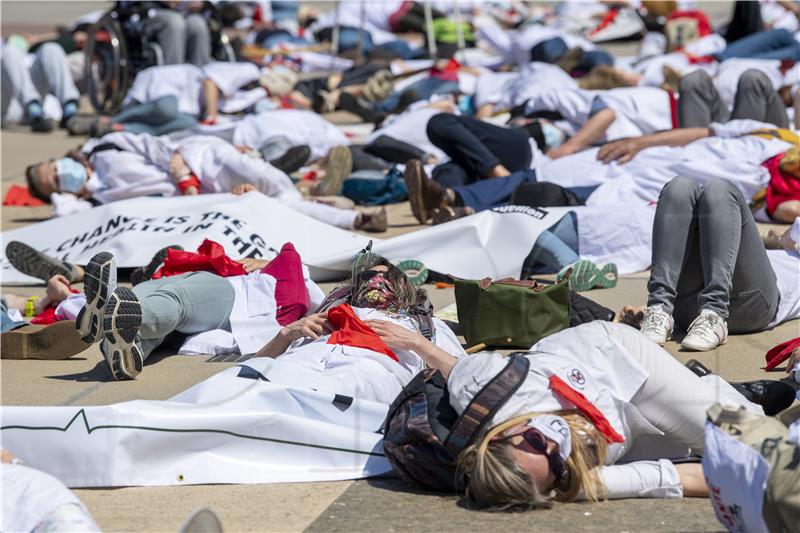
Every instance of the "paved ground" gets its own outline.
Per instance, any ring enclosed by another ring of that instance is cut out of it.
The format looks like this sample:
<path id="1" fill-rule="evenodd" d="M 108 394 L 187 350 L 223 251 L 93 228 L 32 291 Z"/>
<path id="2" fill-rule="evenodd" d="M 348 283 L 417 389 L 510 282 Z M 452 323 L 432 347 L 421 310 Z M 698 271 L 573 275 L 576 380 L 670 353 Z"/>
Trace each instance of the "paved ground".
<path id="1" fill-rule="evenodd" d="M 77 490 L 103 529 L 125 531 L 175 531 L 190 510 L 207 505 L 219 512 L 227 530 L 293 531 L 307 529 L 321 531 L 510 529 L 543 530 L 671 531 L 676 530 L 711 531 L 720 529 L 707 500 L 609 502 L 596 505 L 558 505 L 555 510 L 521 515 L 489 514 L 469 511 L 459 506 L 456 498 L 412 492 L 394 478 L 351 482 L 237 486 L 233 485 Z M 1 405 L 96 405 L 136 399 L 165 399 L 226 367 L 227 363 L 208 363 L 206 357 L 161 356 L 150 359 L 140 378 L 133 382 L 109 382 L 98 349 L 92 348 L 67 361 L 2 361 L 0 367 Z M 759 369 L 765 350 L 783 340 L 800 335 L 800 322 L 793 322 L 762 334 L 732 337 L 728 344 L 699 358 L 727 379 L 741 380 L 765 377 Z M 34 161 L 59 156 L 80 141 L 58 132 L 48 135 L 32 135 L 22 127 L 2 132 L 2 160 L 0 164 L 3 194 L 11 183 L 21 183 L 25 166 Z M 76 2 L 40 3 L 2 1 L 4 35 L 7 21 L 16 25 L 67 22 L 74 14 L 85 12 L 87 7 Z M 591 292 L 588 296 L 616 310 L 626 303 L 644 303 L 646 274 L 622 279 L 617 289 Z M 49 215 L 47 208 L 3 208 L 2 230 L 33 223 Z M 391 234 L 403 233 L 417 229 L 406 203 L 390 207 Z M 454 301 L 452 291 L 430 289 L 437 309 Z M 26 294 L 41 294 L 41 287 L 2 288 Z M 672 342 L 666 348 L 682 361 L 689 358 Z M 717 3 L 710 7 L 718 20 L 728 8 Z M 616 49 L 631 49 L 626 44 Z"/>

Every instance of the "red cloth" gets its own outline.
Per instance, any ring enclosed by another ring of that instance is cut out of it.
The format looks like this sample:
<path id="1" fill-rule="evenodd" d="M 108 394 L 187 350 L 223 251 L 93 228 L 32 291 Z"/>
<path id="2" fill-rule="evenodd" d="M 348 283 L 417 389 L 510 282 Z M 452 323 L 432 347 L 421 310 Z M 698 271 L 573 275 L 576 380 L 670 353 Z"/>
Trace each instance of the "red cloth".
<path id="1" fill-rule="evenodd" d="M 595 35 L 613 23 L 618 15 L 620 9 L 614 9 L 609 9 L 609 10 L 601 21 L 589 34 L 591 36 Z"/>
<path id="2" fill-rule="evenodd" d="M 301 258 L 291 243 L 285 243 L 282 247 L 280 253 L 260 272 L 274 277 L 277 281 L 275 291 L 275 296 L 277 308 L 277 320 L 280 325 L 284 326 L 300 319 L 309 311 L 310 301 L 303 274 Z"/>
<path id="3" fill-rule="evenodd" d="M 376 333 L 357 316 L 349 304 L 342 304 L 328 310 L 328 320 L 336 330 L 330 336 L 327 343 L 363 348 L 387 355 L 395 361 L 400 361 L 396 355 L 380 338 Z"/>
<path id="4" fill-rule="evenodd" d="M 181 193 L 181 194 L 185 194 L 187 190 L 192 187 L 196 188 L 199 193 L 201 185 L 199 180 L 196 175 L 192 174 L 188 177 L 178 182 L 177 186 Z"/>
<path id="5" fill-rule="evenodd" d="M 703 37 L 707 36 L 713 33 L 711 25 L 705 12 L 701 10 L 674 10 L 667 18 L 668 22 L 676 19 L 685 18 L 689 18 L 693 19 L 697 22 L 698 36 Z"/>
<path id="6" fill-rule="evenodd" d="M 774 347 L 767 352 L 765 356 L 767 363 L 764 369 L 767 370 L 771 370 L 787 360 L 790 356 L 792 351 L 796 348 L 800 347 L 800 337 L 799 337 L 780 344 Z"/>
<path id="7" fill-rule="evenodd" d="M 590 420 L 593 424 L 606 438 L 609 443 L 624 443 L 624 437 L 616 432 L 614 428 L 600 410 L 595 407 L 585 396 L 571 387 L 559 377 L 555 375 L 551 375 L 549 379 L 552 390 L 560 395 L 565 399 L 574 404 L 576 408 Z"/>
<path id="8" fill-rule="evenodd" d="M 669 100 L 670 108 L 671 124 L 673 129 L 679 128 L 677 99 L 673 91 L 668 91 Z"/>
<path id="9" fill-rule="evenodd" d="M 45 202 L 31 195 L 27 187 L 16 184 L 12 184 L 9 188 L 3 201 L 3 206 L 27 206 L 32 207 L 45 205 Z"/>
<path id="10" fill-rule="evenodd" d="M 42 312 L 31 319 L 31 324 L 44 325 L 48 325 L 60 321 L 56 316 L 55 312 L 57 308 L 57 304 L 50 303 Z M 80 292 L 70 287 L 68 288 L 72 294 L 77 294 Z"/>
<path id="11" fill-rule="evenodd" d="M 462 65 L 455 59 L 451 58 L 443 69 L 439 69 L 435 67 L 431 68 L 431 76 L 446 81 L 458 81 L 458 72 L 461 68 Z"/>
<path id="12" fill-rule="evenodd" d="M 780 161 L 784 154 L 780 154 L 761 164 L 769 171 L 770 176 L 770 180 L 767 186 L 766 199 L 766 208 L 767 214 L 771 216 L 779 205 L 784 202 L 794 200 L 800 200 L 800 178 L 793 176 L 780 170 Z"/>
<path id="13" fill-rule="evenodd" d="M 223 277 L 246 275 L 247 273 L 243 266 L 226 255 L 223 247 L 219 244 L 206 238 L 196 253 L 181 250 L 169 249 L 163 264 L 153 276 L 152 279 L 181 274 L 188 272 L 205 271 L 215 273 Z"/>

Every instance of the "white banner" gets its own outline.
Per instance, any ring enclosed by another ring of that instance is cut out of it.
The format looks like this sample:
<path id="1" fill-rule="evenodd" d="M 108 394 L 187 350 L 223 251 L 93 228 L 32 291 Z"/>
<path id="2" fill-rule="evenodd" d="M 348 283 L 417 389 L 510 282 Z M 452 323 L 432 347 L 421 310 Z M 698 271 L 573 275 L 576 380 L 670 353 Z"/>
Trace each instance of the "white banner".
<path id="1" fill-rule="evenodd" d="M 223 194 L 173 198 L 141 198 L 112 203 L 69 216 L 3 232 L 2 283 L 31 283 L 36 281 L 12 269 L 5 256 L 5 244 L 12 240 L 24 242 L 39 250 L 70 262 L 84 266 L 98 251 L 114 252 L 119 267 L 137 267 L 147 264 L 155 252 L 168 245 L 178 244 L 187 250 L 194 250 L 206 238 L 219 242 L 231 257 L 269 257 L 286 242 L 293 243 L 316 281 L 340 279 L 348 274 L 353 255 L 367 244 L 370 238 L 334 227 L 306 216 L 257 192 L 241 196 Z M 549 208 L 545 210 L 510 206 L 385 240 L 375 239 L 374 250 L 395 262 L 407 259 L 421 260 L 431 270 L 467 278 L 518 276 L 523 262 L 541 231 L 558 221 L 566 212 L 567 208 Z"/>
<path id="2" fill-rule="evenodd" d="M 71 487 L 139 486 L 228 483 L 244 484 L 340 480 L 379 475 L 392 470 L 383 454 L 380 430 L 389 405 L 357 399 L 338 379 L 280 359 L 258 358 L 225 370 L 166 401 L 132 401 L 105 406 L 3 407 L 0 425 L 3 447 L 21 458 L 28 465 L 53 475 Z"/>

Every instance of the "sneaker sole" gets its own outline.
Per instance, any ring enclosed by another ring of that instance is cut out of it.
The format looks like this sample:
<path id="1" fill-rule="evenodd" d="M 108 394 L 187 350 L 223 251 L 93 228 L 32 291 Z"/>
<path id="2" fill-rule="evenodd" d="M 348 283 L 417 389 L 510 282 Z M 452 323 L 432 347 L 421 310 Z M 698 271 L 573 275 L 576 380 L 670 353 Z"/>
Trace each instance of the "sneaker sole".
<path id="1" fill-rule="evenodd" d="M 67 278 L 70 282 L 74 281 L 74 274 L 72 268 L 64 264 L 65 263 L 53 258 L 35 249 L 24 243 L 16 241 L 11 241 L 6 248 L 6 254 L 7 258 L 14 268 L 22 273 L 47 282 L 52 276 L 61 275 Z"/>
<path id="2" fill-rule="evenodd" d="M 590 290 L 594 288 L 597 282 L 598 277 L 602 277 L 595 264 L 587 260 L 578 260 L 573 266 L 573 271 L 571 276 L 568 281 L 570 289 L 575 292 L 580 292 Z"/>
<path id="3" fill-rule="evenodd" d="M 144 358 L 140 349 L 135 343 L 142 320 L 141 306 L 135 294 L 129 288 L 121 287 L 115 290 L 108 300 L 103 321 L 103 330 L 104 340 L 102 348 L 105 359 L 114 378 L 118 380 L 129 379 L 135 379 L 142 370 Z"/>
<path id="4" fill-rule="evenodd" d="M 325 176 L 318 186 L 316 192 L 316 196 L 333 196 L 340 193 L 344 181 L 352 172 L 352 156 L 348 147 L 342 146 L 336 146 L 330 152 L 326 168 Z"/>
<path id="5" fill-rule="evenodd" d="M 684 342 L 681 343 L 681 348 L 688 351 L 699 352 L 703 352 L 712 350 L 727 343 L 727 338 L 724 339 L 715 346 L 710 348 L 708 348 L 695 346 Z"/>
<path id="6" fill-rule="evenodd" d="M 83 341 L 89 343 L 96 343 L 102 339 L 102 322 L 104 312 L 109 295 L 116 288 L 116 269 L 114 265 L 114 258 L 112 254 L 107 252 L 102 252 L 95 255 L 86 266 L 84 278 L 84 291 L 86 298 L 86 304 L 79 314 L 76 320 L 76 328 Z"/>

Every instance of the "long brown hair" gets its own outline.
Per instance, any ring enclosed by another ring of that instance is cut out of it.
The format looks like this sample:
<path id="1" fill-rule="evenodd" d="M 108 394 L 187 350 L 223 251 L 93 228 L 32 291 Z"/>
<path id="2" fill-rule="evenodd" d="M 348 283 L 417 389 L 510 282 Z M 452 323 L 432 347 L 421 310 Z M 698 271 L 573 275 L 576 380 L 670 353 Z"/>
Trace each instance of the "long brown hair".
<path id="1" fill-rule="evenodd" d="M 551 507 L 550 494 L 543 494 L 544 487 L 537 487 L 529 474 L 516 464 L 510 452 L 511 444 L 495 438 L 511 427 L 521 424 L 542 413 L 531 413 L 514 418 L 492 427 L 482 440 L 471 445 L 462 451 L 458 458 L 457 471 L 465 480 L 467 501 L 474 507 L 499 511 L 519 511 Z M 563 485 L 554 488 L 552 499 L 559 501 L 571 501 L 581 495 L 591 501 L 599 501 L 605 492 L 596 467 L 604 464 L 607 454 L 607 442 L 590 421 L 576 411 L 555 412 L 567 421 L 572 439 L 572 451 L 565 464 L 569 475 Z"/>

